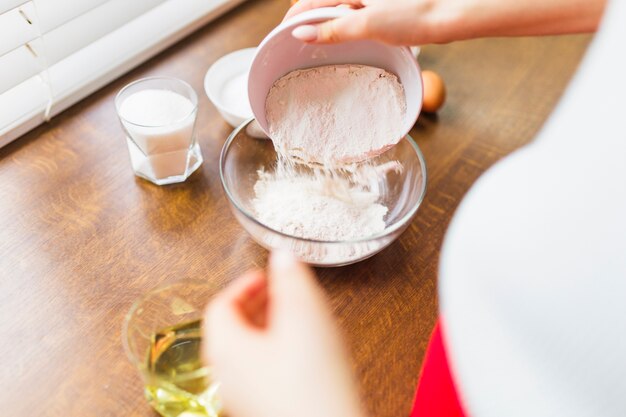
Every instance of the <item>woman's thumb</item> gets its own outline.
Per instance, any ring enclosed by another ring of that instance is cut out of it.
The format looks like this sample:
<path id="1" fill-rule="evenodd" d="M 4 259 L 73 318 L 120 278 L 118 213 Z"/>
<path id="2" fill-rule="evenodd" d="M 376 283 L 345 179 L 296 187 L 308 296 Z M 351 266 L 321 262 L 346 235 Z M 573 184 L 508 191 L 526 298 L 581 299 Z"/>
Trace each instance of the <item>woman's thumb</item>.
<path id="1" fill-rule="evenodd" d="M 367 15 L 364 9 L 361 11 L 356 11 L 346 16 L 326 21 L 316 25 L 303 25 L 296 28 L 292 31 L 292 35 L 296 38 L 304 42 L 313 43 L 336 43 L 364 39 L 369 37 L 366 28 L 366 21 Z"/>

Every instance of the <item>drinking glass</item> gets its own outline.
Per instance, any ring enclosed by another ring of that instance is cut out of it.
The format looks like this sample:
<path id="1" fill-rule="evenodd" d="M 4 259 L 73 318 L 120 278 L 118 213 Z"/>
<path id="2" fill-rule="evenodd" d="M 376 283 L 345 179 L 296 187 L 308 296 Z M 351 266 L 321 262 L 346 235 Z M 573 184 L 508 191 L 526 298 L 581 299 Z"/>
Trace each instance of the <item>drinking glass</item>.
<path id="1" fill-rule="evenodd" d="M 127 314 L 123 325 L 123 342 L 126 353 L 141 375 L 145 388 L 145 396 L 152 407 L 164 417 L 218 417 L 222 408 L 217 392 L 220 384 L 212 379 L 210 368 L 203 364 L 201 358 L 201 320 L 204 309 L 208 302 L 217 292 L 217 287 L 205 281 L 186 279 L 172 284 L 154 289 L 135 302 Z"/>
<path id="2" fill-rule="evenodd" d="M 179 79 L 168 77 L 151 77 L 134 81 L 123 88 L 116 96 L 115 103 L 118 116 L 126 136 L 132 167 L 136 175 L 159 185 L 183 182 L 200 166 L 203 161 L 200 149 L 195 137 L 195 126 L 198 104 L 197 95 L 190 85 Z M 138 95 L 134 96 L 134 104 L 131 109 L 123 104 L 132 96 L 140 92 L 144 93 L 140 101 Z M 145 106 L 137 105 L 145 102 Z M 145 90 L 150 90 L 146 96 Z"/>

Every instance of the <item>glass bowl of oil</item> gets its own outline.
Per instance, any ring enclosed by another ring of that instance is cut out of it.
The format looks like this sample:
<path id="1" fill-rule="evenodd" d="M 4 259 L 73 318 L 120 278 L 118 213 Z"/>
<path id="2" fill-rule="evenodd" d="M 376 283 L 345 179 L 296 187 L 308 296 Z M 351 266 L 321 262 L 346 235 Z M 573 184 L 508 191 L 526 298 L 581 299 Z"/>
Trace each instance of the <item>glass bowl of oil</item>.
<path id="1" fill-rule="evenodd" d="M 201 319 L 204 309 L 208 302 L 218 291 L 217 287 L 205 281 L 187 279 L 152 290 L 135 302 L 127 314 L 123 326 L 123 344 L 128 357 L 138 370 L 143 380 L 145 397 L 151 406 L 164 417 L 216 417 L 221 415 L 222 407 L 218 394 L 219 383 L 212 379 L 210 369 L 201 360 L 202 323 Z"/>

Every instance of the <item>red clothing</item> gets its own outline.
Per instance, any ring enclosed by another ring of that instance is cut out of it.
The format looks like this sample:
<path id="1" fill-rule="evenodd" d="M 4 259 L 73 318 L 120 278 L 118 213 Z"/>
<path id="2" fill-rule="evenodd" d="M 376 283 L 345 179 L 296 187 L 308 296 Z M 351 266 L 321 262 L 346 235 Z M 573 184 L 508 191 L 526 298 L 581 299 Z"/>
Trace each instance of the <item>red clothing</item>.
<path id="1" fill-rule="evenodd" d="M 465 417 L 452 378 L 447 359 L 442 336 L 441 331 L 440 321 L 438 321 L 433 331 L 423 364 L 421 373 L 414 401 L 411 417 Z"/>

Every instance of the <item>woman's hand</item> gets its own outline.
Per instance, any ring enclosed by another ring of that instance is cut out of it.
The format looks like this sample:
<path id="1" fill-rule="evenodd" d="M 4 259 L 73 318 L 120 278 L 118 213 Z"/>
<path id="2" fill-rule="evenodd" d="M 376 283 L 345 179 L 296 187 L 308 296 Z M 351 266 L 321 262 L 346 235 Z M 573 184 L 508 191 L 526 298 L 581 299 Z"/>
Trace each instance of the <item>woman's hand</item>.
<path id="1" fill-rule="evenodd" d="M 294 36 L 308 42 L 333 43 L 364 39 L 373 39 L 396 45 L 413 45 L 447 41 L 446 35 L 436 29 L 440 26 L 444 26 L 447 20 L 451 26 L 456 17 L 457 8 L 452 8 L 446 12 L 446 7 L 440 2 L 429 0 L 300 0 L 288 12 L 285 19 L 310 9 L 329 6 L 346 5 L 358 10 L 348 16 L 332 20 L 315 26 L 311 25 L 301 26 L 294 31 Z"/>
<path id="2" fill-rule="evenodd" d="M 364 39 L 372 39 L 395 45 L 419 45 L 433 43 L 444 43 L 456 40 L 493 36 L 512 36 L 557 34 L 595 31 L 604 9 L 605 0 L 532 0 L 518 1 L 496 0 L 300 0 L 288 11 L 286 18 L 313 8 L 342 5 L 356 9 L 353 14 L 316 25 L 300 26 L 293 31 L 294 36 L 306 42 L 333 43 Z"/>
<path id="3" fill-rule="evenodd" d="M 221 382 L 220 393 L 227 411 L 232 417 L 362 417 L 362 413 L 356 388 L 340 337 L 322 291 L 317 285 L 312 271 L 289 254 L 280 252 L 272 254 L 267 274 L 261 271 L 250 272 L 234 282 L 209 305 L 204 319 L 204 358 L 212 367 L 216 380 Z"/>

